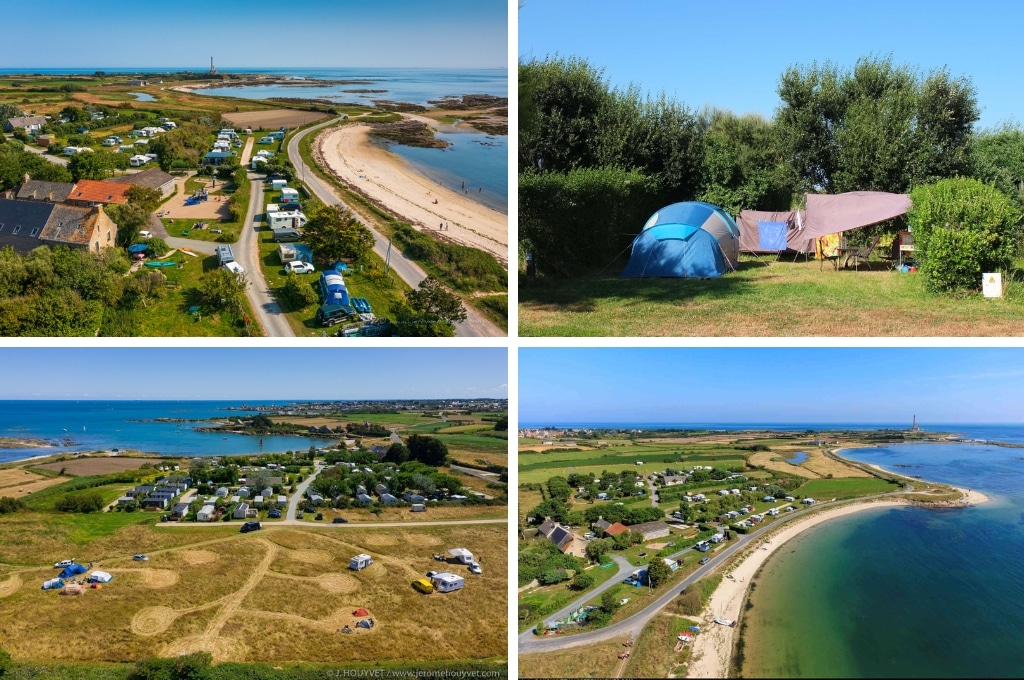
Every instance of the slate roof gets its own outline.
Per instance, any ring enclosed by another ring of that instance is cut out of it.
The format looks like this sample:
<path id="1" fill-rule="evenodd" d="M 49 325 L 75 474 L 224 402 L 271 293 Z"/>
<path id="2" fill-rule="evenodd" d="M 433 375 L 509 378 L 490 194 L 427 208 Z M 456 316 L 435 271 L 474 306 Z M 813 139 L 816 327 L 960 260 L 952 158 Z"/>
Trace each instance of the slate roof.
<path id="1" fill-rule="evenodd" d="M 51 203 L 0 199 L 0 248 L 10 246 L 19 252 L 27 252 L 41 245 L 38 239 L 39 234 L 57 205 Z M 14 233 L 17 228 L 18 234 Z"/>
<path id="2" fill-rule="evenodd" d="M 127 202 L 126 193 L 131 185 L 92 180 L 79 180 L 67 200 L 106 204 L 111 203 L 122 204 Z"/>
<path id="3" fill-rule="evenodd" d="M 566 547 L 572 544 L 575 537 L 573 535 L 568 529 L 560 526 L 556 526 L 555 530 L 548 536 L 549 540 L 557 546 L 560 550 L 564 551 Z"/>
<path id="4" fill-rule="evenodd" d="M 96 216 L 91 209 L 60 204 L 55 206 L 39 236 L 40 239 L 68 244 L 83 245 L 88 245 L 95 224 Z"/>
<path id="5" fill-rule="evenodd" d="M 74 188 L 74 183 L 53 182 L 29 179 L 21 185 L 16 195 L 16 199 L 23 200 L 48 201 L 55 203 L 63 203 Z"/>
<path id="6" fill-rule="evenodd" d="M 551 534 L 558 525 L 552 520 L 548 518 L 541 524 L 539 528 L 539 532 L 546 537 L 550 536 Z"/>
<path id="7" fill-rule="evenodd" d="M 40 126 L 46 124 L 46 120 L 44 116 L 25 116 L 23 117 L 12 117 L 8 119 L 7 129 L 25 128 L 32 125 L 36 125 Z"/>
<path id="8" fill-rule="evenodd" d="M 173 181 L 174 177 L 167 173 L 157 168 L 151 168 L 138 173 L 130 174 L 104 180 L 105 182 L 126 184 L 145 187 L 155 189 L 159 189 L 169 182 Z"/>

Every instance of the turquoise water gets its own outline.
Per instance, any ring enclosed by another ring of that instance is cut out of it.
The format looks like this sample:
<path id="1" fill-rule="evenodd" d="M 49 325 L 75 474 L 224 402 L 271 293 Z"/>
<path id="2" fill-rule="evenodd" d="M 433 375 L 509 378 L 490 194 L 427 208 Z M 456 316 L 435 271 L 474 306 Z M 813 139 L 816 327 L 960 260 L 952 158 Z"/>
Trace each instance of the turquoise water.
<path id="1" fill-rule="evenodd" d="M 500 212 L 508 214 L 508 182 L 507 169 L 508 137 L 466 132 L 437 133 L 437 137 L 450 143 L 445 149 L 414 147 L 396 144 L 386 147 L 393 153 L 403 158 L 421 173 L 432 180 L 442 182 L 446 187 L 460 192 L 463 181 L 469 197 Z"/>
<path id="2" fill-rule="evenodd" d="M 912 444 L 845 452 L 844 456 L 931 480 L 956 484 L 985 492 L 995 500 L 973 508 L 933 510 L 918 508 L 873 509 L 827 522 L 788 542 L 764 569 L 751 598 L 754 607 L 746 612 L 744 677 L 1019 677 L 1024 669 L 1024 560 L 1024 449 L 974 444 Z M 973 429 L 973 437 L 1024 442 L 1022 428 Z"/>
<path id="3" fill-rule="evenodd" d="M 791 456 L 785 459 L 788 462 L 792 464 L 797 465 L 802 463 L 808 459 L 809 455 L 805 452 L 799 451 L 801 452 L 793 452 Z"/>
<path id="4" fill-rule="evenodd" d="M 0 436 L 23 439 L 41 439 L 58 443 L 59 447 L 42 449 L 0 449 L 0 463 L 34 456 L 76 451 L 118 449 L 132 449 L 161 454 L 203 456 L 281 452 L 289 450 L 307 450 L 311 445 L 324 446 L 334 440 L 283 436 L 263 437 L 263 448 L 259 447 L 260 437 L 197 432 L 193 428 L 205 424 L 201 422 L 179 423 L 133 422 L 158 418 L 197 419 L 221 419 L 231 416 L 246 415 L 244 411 L 224 410 L 230 406 L 239 406 L 241 402 L 192 401 L 0 401 Z M 248 402 L 251 407 L 270 402 Z M 71 439 L 71 445 L 63 445 L 64 439 Z"/>
<path id="5" fill-rule="evenodd" d="M 157 100 L 151 95 L 146 93 L 134 92 L 127 93 L 135 96 L 138 101 L 147 102 L 152 102 Z"/>

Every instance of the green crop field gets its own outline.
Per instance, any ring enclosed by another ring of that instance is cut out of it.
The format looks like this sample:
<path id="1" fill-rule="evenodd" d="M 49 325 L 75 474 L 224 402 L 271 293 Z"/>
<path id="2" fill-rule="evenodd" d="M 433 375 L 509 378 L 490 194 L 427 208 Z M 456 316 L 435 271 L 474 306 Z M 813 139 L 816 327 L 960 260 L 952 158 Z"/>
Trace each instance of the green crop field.
<path id="1" fill-rule="evenodd" d="M 887 492 L 897 490 L 898 486 L 877 478 L 848 478 L 846 479 L 818 479 L 807 482 L 798 488 L 792 495 L 813 498 L 817 500 L 835 498 L 846 498 Z"/>

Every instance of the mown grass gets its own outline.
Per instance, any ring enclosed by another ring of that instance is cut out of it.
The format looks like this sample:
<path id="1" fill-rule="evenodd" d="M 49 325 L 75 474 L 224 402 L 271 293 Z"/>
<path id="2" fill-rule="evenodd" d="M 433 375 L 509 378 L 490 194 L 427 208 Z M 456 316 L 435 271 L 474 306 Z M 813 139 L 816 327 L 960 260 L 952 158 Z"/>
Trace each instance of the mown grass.
<path id="1" fill-rule="evenodd" d="M 529 618 L 519 620 L 519 632 L 531 629 L 550 615 L 597 588 L 612 578 L 617 572 L 618 566 L 609 561 L 608 566 L 591 568 L 587 573 L 593 575 L 595 579 L 594 586 L 583 591 L 572 590 L 568 588 L 568 582 L 538 588 L 523 594 L 518 601 L 519 608 L 528 607 L 530 613 Z"/>
<path id="2" fill-rule="evenodd" d="M 170 236 L 200 240 L 209 242 L 234 243 L 238 240 L 241 229 L 239 225 L 231 225 L 208 219 L 165 219 L 161 220 Z M 195 225 L 202 222 L 206 224 L 206 228 L 196 229 Z M 220 230 L 221 233 L 215 233 L 214 230 Z"/>
<path id="3" fill-rule="evenodd" d="M 612 270 L 599 276 L 566 280 L 545 279 L 520 283 L 519 332 L 521 336 L 903 336 L 1018 336 L 1024 334 L 1024 285 L 1012 274 L 1003 299 L 984 299 L 979 292 L 960 295 L 934 295 L 926 290 L 923 276 L 892 271 L 880 263 L 858 270 L 820 270 L 818 262 L 760 262 L 743 257 L 738 270 L 716 279 L 619 279 Z"/>
<path id="4" fill-rule="evenodd" d="M 613 677 L 614 671 L 619 663 L 618 654 L 625 650 L 622 640 L 616 639 L 573 648 L 570 652 L 561 651 L 527 654 L 520 654 L 518 658 L 520 677 L 537 678 L 605 678 Z"/>
<path id="5" fill-rule="evenodd" d="M 818 479 L 809 481 L 797 488 L 791 495 L 809 497 L 818 500 L 825 500 L 833 498 L 849 498 L 899 490 L 898 486 L 877 478 L 847 478 L 845 479 Z"/>

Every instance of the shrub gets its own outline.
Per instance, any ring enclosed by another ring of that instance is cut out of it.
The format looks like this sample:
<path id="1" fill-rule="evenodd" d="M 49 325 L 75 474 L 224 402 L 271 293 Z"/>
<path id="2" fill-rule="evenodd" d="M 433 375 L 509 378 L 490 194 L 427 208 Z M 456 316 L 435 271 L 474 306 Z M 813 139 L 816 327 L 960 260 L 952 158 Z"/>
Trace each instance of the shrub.
<path id="1" fill-rule="evenodd" d="M 11 513 L 27 508 L 24 502 L 19 499 L 11 497 L 0 497 L 0 515 Z"/>
<path id="2" fill-rule="evenodd" d="M 699 590 L 693 587 L 686 590 L 677 600 L 678 604 L 677 606 L 680 613 L 689 616 L 699 616 L 703 608 Z"/>
<path id="3" fill-rule="evenodd" d="M 585 572 L 580 572 L 575 575 L 569 587 L 574 590 L 585 590 L 593 586 L 595 582 L 594 576 Z"/>
<path id="4" fill-rule="evenodd" d="M 982 272 L 1003 270 L 1009 267 L 1015 252 L 1021 215 L 1010 199 L 993 187 L 973 179 L 955 178 L 919 187 L 910 194 L 914 205 L 907 214 L 914 233 L 917 252 L 929 288 L 936 292 L 978 288 Z"/>

